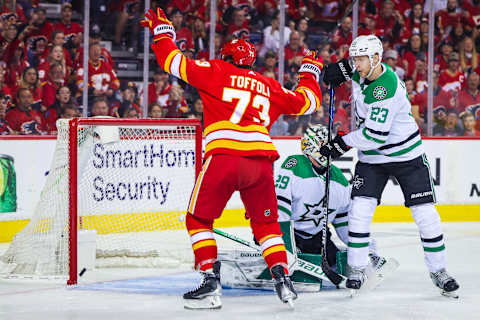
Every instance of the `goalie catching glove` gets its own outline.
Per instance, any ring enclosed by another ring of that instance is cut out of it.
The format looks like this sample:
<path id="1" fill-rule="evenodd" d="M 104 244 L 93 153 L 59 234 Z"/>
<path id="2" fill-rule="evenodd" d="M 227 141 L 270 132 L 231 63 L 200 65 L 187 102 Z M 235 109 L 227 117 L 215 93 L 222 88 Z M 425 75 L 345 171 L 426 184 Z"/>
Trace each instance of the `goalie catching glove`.
<path id="1" fill-rule="evenodd" d="M 344 58 L 337 62 L 326 65 L 323 78 L 323 82 L 328 85 L 332 85 L 334 87 L 338 87 L 344 82 L 350 80 L 353 74 L 352 69 L 348 60 Z"/>
<path id="2" fill-rule="evenodd" d="M 320 148 L 320 152 L 323 156 L 327 157 L 331 156 L 333 158 L 331 159 L 336 159 L 340 157 L 346 152 L 352 148 L 347 145 L 346 145 L 342 137 L 344 133 L 340 131 L 335 137 L 335 138 Z"/>
<path id="3" fill-rule="evenodd" d="M 309 51 L 304 57 L 302 61 L 302 64 L 299 70 L 300 78 L 303 77 L 307 76 L 314 75 L 315 78 L 317 82 L 319 82 L 321 71 L 323 67 L 323 58 L 321 57 L 317 57 L 315 52 L 313 51 Z"/>
<path id="4" fill-rule="evenodd" d="M 153 36 L 153 41 L 155 42 L 163 38 L 171 38 L 174 42 L 176 37 L 175 29 L 172 24 L 167 18 L 163 10 L 158 7 L 156 13 L 150 8 L 145 14 L 145 19 L 140 22 L 143 27 L 149 28 Z"/>

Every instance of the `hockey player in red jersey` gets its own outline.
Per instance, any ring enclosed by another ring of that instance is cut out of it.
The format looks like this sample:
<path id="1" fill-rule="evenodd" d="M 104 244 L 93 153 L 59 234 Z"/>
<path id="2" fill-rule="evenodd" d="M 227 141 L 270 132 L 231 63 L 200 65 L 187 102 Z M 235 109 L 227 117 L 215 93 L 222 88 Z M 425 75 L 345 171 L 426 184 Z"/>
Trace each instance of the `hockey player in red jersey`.
<path id="1" fill-rule="evenodd" d="M 154 41 L 152 47 L 159 65 L 167 72 L 196 87 L 203 101 L 206 144 L 204 165 L 198 177 L 191 196 L 186 219 L 186 226 L 189 233 L 195 257 L 195 268 L 200 271 L 204 279 L 200 287 L 183 295 L 185 308 L 221 308 L 221 291 L 219 275 L 220 264 L 217 260 L 217 246 L 212 230 L 213 221 L 219 217 L 233 192 L 238 190 L 246 209 L 246 215 L 250 218 L 252 231 L 261 246 L 263 256 L 273 276 L 277 293 L 282 302 L 291 303 L 297 296 L 288 276 L 286 252 L 279 225 L 272 164 L 279 156 L 269 136 L 269 128 L 281 114 L 311 114 L 321 105 L 321 93 L 318 83 L 323 61 L 310 52 L 304 57 L 299 71 L 300 79 L 296 91 L 285 90 L 277 81 L 250 70 L 256 58 L 254 46 L 245 40 L 237 39 L 225 44 L 221 51 L 222 60 L 201 61 L 189 59 L 182 54 L 175 44 L 175 29 L 160 8 L 156 12 L 149 10 L 141 24 L 153 33 Z"/>

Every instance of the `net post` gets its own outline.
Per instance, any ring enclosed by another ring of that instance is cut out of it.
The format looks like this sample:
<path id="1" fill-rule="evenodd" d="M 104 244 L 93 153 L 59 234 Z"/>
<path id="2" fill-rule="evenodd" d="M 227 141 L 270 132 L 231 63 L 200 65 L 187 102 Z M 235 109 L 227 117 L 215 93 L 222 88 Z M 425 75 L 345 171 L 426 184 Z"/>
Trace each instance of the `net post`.
<path id="1" fill-rule="evenodd" d="M 67 281 L 67 285 L 73 285 L 77 284 L 77 169 L 78 125 L 78 119 L 69 120 L 69 280 Z"/>
<path id="2" fill-rule="evenodd" d="M 196 142 L 195 147 L 195 178 L 197 177 L 201 170 L 202 164 L 202 148 L 203 130 L 202 126 L 200 122 L 198 122 L 195 126 L 195 138 Z"/>

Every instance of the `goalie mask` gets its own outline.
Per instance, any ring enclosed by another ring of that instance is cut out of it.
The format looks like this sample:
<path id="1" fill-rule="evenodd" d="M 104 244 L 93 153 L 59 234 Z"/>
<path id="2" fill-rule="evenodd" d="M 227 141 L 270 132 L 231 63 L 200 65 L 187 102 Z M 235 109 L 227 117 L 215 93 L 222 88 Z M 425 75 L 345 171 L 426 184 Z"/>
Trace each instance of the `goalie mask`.
<path id="1" fill-rule="evenodd" d="M 310 156 L 314 159 L 323 167 L 327 167 L 327 157 L 320 154 L 320 147 L 327 143 L 328 139 L 328 129 L 323 125 L 314 125 L 307 128 L 304 135 L 301 140 L 301 147 L 302 151 L 305 156 Z"/>
<path id="2" fill-rule="evenodd" d="M 229 56 L 233 60 L 233 64 L 240 66 L 253 66 L 256 59 L 256 51 L 254 45 L 249 42 L 242 39 L 234 39 L 223 46 L 220 53 L 223 60 L 226 60 Z"/>

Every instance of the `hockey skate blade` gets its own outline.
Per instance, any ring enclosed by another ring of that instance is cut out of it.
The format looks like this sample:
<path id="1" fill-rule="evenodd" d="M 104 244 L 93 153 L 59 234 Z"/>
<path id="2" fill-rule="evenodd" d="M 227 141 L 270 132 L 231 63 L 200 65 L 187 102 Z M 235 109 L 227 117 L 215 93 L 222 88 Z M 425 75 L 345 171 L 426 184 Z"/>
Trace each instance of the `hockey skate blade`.
<path id="1" fill-rule="evenodd" d="M 184 307 L 185 309 L 194 310 L 199 310 L 220 309 L 222 306 L 220 296 L 216 295 L 212 296 L 207 296 L 201 299 L 184 299 Z"/>
<path id="2" fill-rule="evenodd" d="M 451 292 L 447 292 L 441 289 L 440 290 L 441 295 L 442 295 L 448 298 L 455 299 L 459 299 L 459 294 L 458 296 L 457 290 Z"/>
<path id="3" fill-rule="evenodd" d="M 288 299 L 287 302 L 288 306 L 292 309 L 294 309 L 294 303 L 292 298 Z"/>

